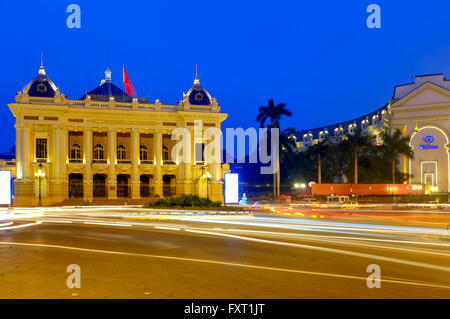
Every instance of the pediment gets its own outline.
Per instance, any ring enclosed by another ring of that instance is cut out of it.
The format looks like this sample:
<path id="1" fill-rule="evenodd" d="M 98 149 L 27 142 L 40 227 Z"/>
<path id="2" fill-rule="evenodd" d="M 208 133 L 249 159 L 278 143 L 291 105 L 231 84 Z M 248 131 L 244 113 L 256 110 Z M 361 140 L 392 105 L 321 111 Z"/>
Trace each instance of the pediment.
<path id="1" fill-rule="evenodd" d="M 395 107 L 409 106 L 420 105 L 433 104 L 450 103 L 450 91 L 444 88 L 438 86 L 428 82 L 417 88 L 390 106 Z"/>

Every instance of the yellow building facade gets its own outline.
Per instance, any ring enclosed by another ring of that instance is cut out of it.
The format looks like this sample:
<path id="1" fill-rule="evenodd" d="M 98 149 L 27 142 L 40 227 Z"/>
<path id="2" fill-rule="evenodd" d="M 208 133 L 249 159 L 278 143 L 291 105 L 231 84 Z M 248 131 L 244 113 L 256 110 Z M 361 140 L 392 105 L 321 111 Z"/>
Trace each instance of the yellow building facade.
<path id="1" fill-rule="evenodd" d="M 105 70 L 105 77 L 98 87 L 77 100 L 67 99 L 47 76 L 42 64 L 38 76 L 34 79 L 15 96 L 15 103 L 7 104 L 16 119 L 16 178 L 14 182 L 14 206 L 56 205 L 67 203 L 144 203 L 156 198 L 175 196 L 183 194 L 197 194 L 215 201 L 223 201 L 223 176 L 229 169 L 228 165 L 208 157 L 204 150 L 212 140 L 206 140 L 204 131 L 210 128 L 221 129 L 221 124 L 228 116 L 220 111 L 220 106 L 200 84 L 197 76 L 193 85 L 176 106 L 163 104 L 158 99 L 153 104 L 144 99 L 132 98 L 112 83 L 110 69 Z M 181 161 L 171 154 L 178 141 L 171 138 L 174 130 L 181 128 L 190 131 L 190 161 Z"/>

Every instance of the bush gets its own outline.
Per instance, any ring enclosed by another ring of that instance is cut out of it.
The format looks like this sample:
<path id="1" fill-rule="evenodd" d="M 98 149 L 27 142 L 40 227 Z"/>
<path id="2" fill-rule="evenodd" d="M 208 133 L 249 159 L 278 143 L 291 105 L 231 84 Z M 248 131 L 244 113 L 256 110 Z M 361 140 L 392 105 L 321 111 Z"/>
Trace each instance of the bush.
<path id="1" fill-rule="evenodd" d="M 182 195 L 175 198 L 162 198 L 147 204 L 143 207 L 151 208 L 160 207 L 181 207 L 185 208 L 189 207 L 193 208 L 194 207 L 220 207 L 222 206 L 221 202 L 217 201 L 215 202 L 210 200 L 206 198 L 202 198 L 197 195 Z"/>

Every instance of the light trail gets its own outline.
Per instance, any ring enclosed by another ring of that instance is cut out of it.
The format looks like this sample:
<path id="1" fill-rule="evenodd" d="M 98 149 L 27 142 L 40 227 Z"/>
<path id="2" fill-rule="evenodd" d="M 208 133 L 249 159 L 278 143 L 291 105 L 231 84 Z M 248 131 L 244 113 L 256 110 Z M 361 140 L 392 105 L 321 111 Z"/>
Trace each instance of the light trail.
<path id="1" fill-rule="evenodd" d="M 186 229 L 187 232 L 192 232 L 216 236 L 219 236 L 256 242 L 276 245 L 293 247 L 327 252 L 341 254 L 370 259 L 375 259 L 390 262 L 404 264 L 412 266 L 433 269 L 448 272 L 450 272 L 450 267 L 436 265 L 419 262 L 405 260 L 401 259 L 369 254 L 330 248 L 324 247 L 307 245 L 303 244 L 275 241 L 255 238 L 235 235 L 222 233 Z"/>
<path id="2" fill-rule="evenodd" d="M 23 224 L 14 226 L 4 227 L 0 228 L 0 230 L 6 230 L 22 228 L 29 227 L 41 224 L 43 222 L 38 221 L 36 222 L 27 224 Z"/>
<path id="3" fill-rule="evenodd" d="M 367 277 L 356 276 L 340 274 L 308 271 L 292 269 L 271 267 L 247 264 L 235 263 L 211 260 L 180 257 L 135 253 L 116 251 L 92 249 L 66 246 L 45 244 L 37 244 L 27 243 L 11 242 L 5 241 L 7 242 L 0 242 L 0 245 L 7 245 L 24 246 L 46 248 L 61 249 L 85 252 L 127 256 L 141 257 L 162 259 L 189 262 L 219 265 L 254 269 L 301 274 L 306 275 L 321 276 L 344 279 L 349 279 L 367 281 Z M 406 285 L 431 287 L 445 289 L 450 289 L 450 286 L 443 285 L 439 285 L 432 283 L 428 283 L 387 279 L 382 279 L 381 282 Z"/>

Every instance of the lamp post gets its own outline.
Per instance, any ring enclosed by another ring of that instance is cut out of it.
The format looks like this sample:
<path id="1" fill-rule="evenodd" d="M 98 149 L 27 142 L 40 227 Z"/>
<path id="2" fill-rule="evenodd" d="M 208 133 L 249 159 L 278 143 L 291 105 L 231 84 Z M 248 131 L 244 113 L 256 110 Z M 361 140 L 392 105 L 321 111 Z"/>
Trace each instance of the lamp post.
<path id="1" fill-rule="evenodd" d="M 41 182 L 43 177 L 45 177 L 45 173 L 42 170 L 42 164 L 39 164 L 39 169 L 38 173 L 35 173 L 35 177 L 39 178 L 38 179 L 39 185 L 39 206 L 43 206 L 42 205 L 41 198 L 42 200 L 41 193 Z"/>
<path id="2" fill-rule="evenodd" d="M 206 178 L 207 188 L 207 198 L 209 201 L 209 181 L 212 176 L 209 172 L 206 172 L 204 175 L 203 172 L 205 168 L 206 167 L 202 166 L 202 174 L 203 174 L 202 176 L 205 180 Z"/>

